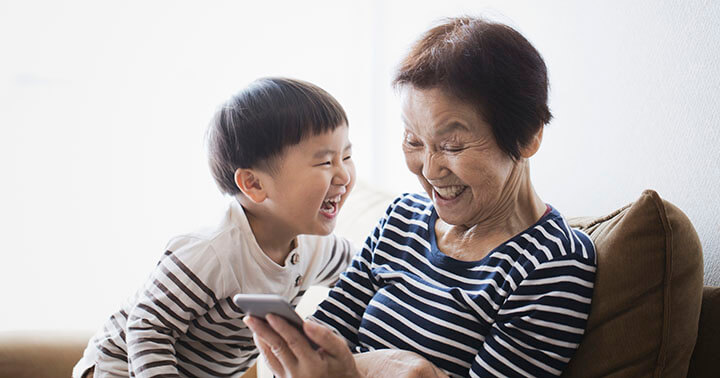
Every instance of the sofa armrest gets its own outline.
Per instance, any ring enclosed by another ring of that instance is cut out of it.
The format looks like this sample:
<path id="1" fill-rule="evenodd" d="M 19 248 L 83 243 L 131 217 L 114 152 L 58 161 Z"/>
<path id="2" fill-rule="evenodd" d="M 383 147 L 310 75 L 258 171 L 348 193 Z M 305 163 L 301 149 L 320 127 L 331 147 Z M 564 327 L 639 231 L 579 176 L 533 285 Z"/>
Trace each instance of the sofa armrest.
<path id="1" fill-rule="evenodd" d="M 10 332 L 0 333 L 0 377 L 15 377 L 19 378 L 30 377 L 70 377 L 73 367 L 81 357 L 85 347 L 92 333 L 79 332 L 75 333 L 29 331 L 27 332 Z"/>

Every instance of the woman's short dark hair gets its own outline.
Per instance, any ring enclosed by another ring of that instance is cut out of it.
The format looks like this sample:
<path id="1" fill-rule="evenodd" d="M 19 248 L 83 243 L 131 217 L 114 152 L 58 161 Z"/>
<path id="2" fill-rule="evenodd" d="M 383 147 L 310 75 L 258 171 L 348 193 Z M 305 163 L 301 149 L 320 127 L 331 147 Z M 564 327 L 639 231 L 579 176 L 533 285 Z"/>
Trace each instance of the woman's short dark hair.
<path id="1" fill-rule="evenodd" d="M 499 147 L 515 159 L 520 159 L 520 148 L 528 144 L 537 131 L 551 120 L 552 116 L 547 104 L 548 94 L 547 68 L 539 52 L 518 32 L 509 26 L 472 17 L 449 18 L 424 34 L 412 47 L 409 53 L 401 62 L 393 83 L 396 88 L 408 84 L 419 89 L 439 88 L 446 93 L 476 106 L 479 112 L 490 125 Z"/>
<path id="2" fill-rule="evenodd" d="M 207 131 L 207 142 L 209 163 L 212 175 L 221 191 L 231 195 L 241 192 L 235 183 L 234 174 L 238 168 L 250 168 L 261 169 L 272 172 L 278 162 L 275 161 L 288 146 L 299 144 L 305 138 L 331 131 L 342 125 L 348 125 L 346 113 L 336 99 L 319 87 L 304 81 L 286 78 L 270 77 L 256 80 L 247 87 L 233 96 L 216 111 Z"/>

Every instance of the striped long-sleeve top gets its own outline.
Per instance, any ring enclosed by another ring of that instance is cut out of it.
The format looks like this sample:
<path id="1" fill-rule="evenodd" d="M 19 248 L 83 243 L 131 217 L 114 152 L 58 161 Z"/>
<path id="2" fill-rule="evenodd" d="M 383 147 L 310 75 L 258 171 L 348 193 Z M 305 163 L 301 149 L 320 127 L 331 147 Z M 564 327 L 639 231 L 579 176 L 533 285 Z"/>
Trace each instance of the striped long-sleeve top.
<path id="1" fill-rule="evenodd" d="M 389 348 L 408 350 L 418 353 L 452 376 L 559 376 L 577 348 L 584 332 L 591 304 L 596 268 L 595 246 L 587 235 L 570 227 L 557 210 L 552 209 L 533 225 L 496 248 L 480 261 L 462 261 L 451 258 L 438 250 L 434 230 L 437 214 L 428 197 L 412 194 L 396 198 L 338 283 L 311 318 L 337 330 L 356 352 Z"/>
<path id="2" fill-rule="evenodd" d="M 78 377 L 94 365 L 96 374 L 107 373 L 123 376 L 149 377 L 154 376 L 212 376 L 237 377 L 251 365 L 259 354 L 253 341 L 251 332 L 242 321 L 245 314 L 232 302 L 232 297 L 239 293 L 270 293 L 279 295 L 296 305 L 310 285 L 332 285 L 347 266 L 353 254 L 352 246 L 348 241 L 332 235 L 322 237 L 303 235 L 297 237 L 295 247 L 288 256 L 283 266 L 277 264 L 264 254 L 257 243 L 241 206 L 234 200 L 219 227 L 207 231 L 179 236 L 170 241 L 164 254 L 143 287 L 120 310 L 113 314 L 100 331 L 93 337 L 73 372 L 73 377 Z"/>

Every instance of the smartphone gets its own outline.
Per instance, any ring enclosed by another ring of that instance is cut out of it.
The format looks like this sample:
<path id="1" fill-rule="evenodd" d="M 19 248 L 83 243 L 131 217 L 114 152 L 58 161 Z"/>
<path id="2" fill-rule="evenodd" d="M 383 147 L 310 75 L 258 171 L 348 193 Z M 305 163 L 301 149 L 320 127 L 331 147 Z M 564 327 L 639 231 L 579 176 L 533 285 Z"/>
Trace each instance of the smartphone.
<path id="1" fill-rule="evenodd" d="M 245 314 L 264 319 L 266 315 L 271 313 L 280 316 L 293 325 L 304 335 L 303 326 L 303 321 L 287 301 L 282 296 L 267 294 L 237 294 L 232 298 L 235 305 L 241 309 Z M 314 350 L 319 348 L 308 338 L 308 341 Z"/>

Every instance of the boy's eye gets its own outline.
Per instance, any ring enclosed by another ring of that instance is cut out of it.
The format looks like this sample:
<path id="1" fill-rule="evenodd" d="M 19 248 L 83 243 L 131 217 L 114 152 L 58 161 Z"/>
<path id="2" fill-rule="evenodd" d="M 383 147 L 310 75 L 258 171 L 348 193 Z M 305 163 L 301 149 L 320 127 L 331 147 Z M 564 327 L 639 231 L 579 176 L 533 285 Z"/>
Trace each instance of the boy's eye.
<path id="1" fill-rule="evenodd" d="M 351 156 L 346 156 L 348 157 L 344 157 L 343 160 L 344 161 L 350 160 L 351 158 Z"/>

